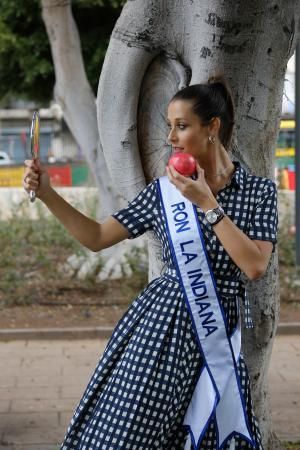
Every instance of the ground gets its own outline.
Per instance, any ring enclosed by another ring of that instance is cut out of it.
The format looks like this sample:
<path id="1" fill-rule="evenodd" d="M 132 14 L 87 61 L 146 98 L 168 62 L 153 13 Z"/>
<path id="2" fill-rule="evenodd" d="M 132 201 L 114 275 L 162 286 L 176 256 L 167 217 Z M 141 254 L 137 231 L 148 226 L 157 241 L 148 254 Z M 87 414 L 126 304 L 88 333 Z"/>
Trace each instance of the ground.
<path id="1" fill-rule="evenodd" d="M 44 279 L 42 284 L 37 281 L 30 288 L 30 292 L 26 293 L 23 286 L 22 291 L 25 299 L 31 295 L 34 299 L 33 303 L 22 305 L 0 307 L 0 327 L 12 329 L 18 328 L 71 327 L 78 326 L 82 327 L 95 326 L 114 326 L 124 313 L 131 302 L 147 283 L 147 274 L 137 273 L 133 277 L 120 280 L 105 281 L 100 284 L 94 284 L 89 282 L 64 279 L 46 284 Z M 288 301 L 282 287 L 280 322 L 300 322 L 300 301 Z"/>
<path id="2" fill-rule="evenodd" d="M 88 282 L 71 280 L 67 279 L 40 285 L 35 281 L 34 286 L 34 293 L 31 286 L 31 292 L 34 297 L 34 302 L 30 304 L 0 307 L 0 328 L 27 328 L 62 327 L 113 326 L 121 317 L 134 297 L 141 291 L 146 284 L 146 274 L 136 274 L 132 277 L 120 280 L 106 281 L 99 284 L 92 284 Z M 25 299 L 30 295 L 25 293 L 23 285 L 22 293 Z"/>

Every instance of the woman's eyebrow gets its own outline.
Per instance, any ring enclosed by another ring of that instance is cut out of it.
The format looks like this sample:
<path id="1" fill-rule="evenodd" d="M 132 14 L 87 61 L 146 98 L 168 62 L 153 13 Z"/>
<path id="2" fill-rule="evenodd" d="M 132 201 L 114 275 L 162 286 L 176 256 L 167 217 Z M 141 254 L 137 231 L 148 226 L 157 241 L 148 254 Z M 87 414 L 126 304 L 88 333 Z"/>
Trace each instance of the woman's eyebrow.
<path id="1" fill-rule="evenodd" d="M 182 118 L 178 117 L 179 118 L 174 118 L 175 122 L 177 119 L 178 121 L 181 120 L 186 121 L 187 119 L 186 118 Z M 170 122 L 170 119 L 167 118 L 167 122 Z"/>

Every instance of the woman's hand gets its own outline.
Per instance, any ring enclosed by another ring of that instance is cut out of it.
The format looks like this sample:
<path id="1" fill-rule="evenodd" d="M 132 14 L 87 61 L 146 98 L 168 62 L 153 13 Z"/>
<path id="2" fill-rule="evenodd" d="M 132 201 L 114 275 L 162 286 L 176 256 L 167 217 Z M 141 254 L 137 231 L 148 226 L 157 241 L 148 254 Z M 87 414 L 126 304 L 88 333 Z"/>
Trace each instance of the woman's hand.
<path id="1" fill-rule="evenodd" d="M 41 199 L 47 194 L 51 188 L 49 176 L 47 172 L 42 166 L 39 160 L 26 160 L 24 163 L 26 168 L 24 172 L 23 185 L 24 189 L 29 193 L 31 191 L 35 191 L 37 197 Z"/>
<path id="2" fill-rule="evenodd" d="M 203 210 L 210 209 L 216 207 L 218 204 L 210 188 L 205 179 L 204 171 L 197 162 L 196 169 L 197 167 L 197 179 L 193 180 L 192 178 L 186 177 L 182 175 L 172 166 L 167 166 L 166 171 L 168 177 L 170 181 L 182 194 L 185 197 L 189 200 L 194 204 L 198 206 Z"/>

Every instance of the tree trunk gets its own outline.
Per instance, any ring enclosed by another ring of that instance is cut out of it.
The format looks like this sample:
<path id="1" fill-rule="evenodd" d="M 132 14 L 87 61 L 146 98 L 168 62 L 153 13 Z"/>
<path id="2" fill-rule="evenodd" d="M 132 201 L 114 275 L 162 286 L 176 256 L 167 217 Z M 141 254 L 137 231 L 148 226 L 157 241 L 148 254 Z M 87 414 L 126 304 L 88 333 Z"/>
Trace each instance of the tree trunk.
<path id="1" fill-rule="evenodd" d="M 103 155 L 98 133 L 96 107 L 96 100 L 86 76 L 82 55 L 78 31 L 72 15 L 70 2 L 63 0 L 42 0 L 42 15 L 50 42 L 56 77 L 55 98 L 62 108 L 66 122 L 85 156 L 90 170 L 101 195 L 101 219 L 119 208 L 120 204 L 118 197 L 113 188 L 112 184 Z"/>
<path id="2" fill-rule="evenodd" d="M 127 2 L 113 32 L 101 76 L 97 101 L 99 130 L 105 156 L 114 183 L 127 199 L 133 198 L 148 180 L 162 175 L 170 152 L 166 144 L 167 130 L 165 116 L 168 101 L 181 86 L 206 81 L 211 74 L 223 73 L 228 80 L 234 95 L 236 110 L 235 142 L 232 151 L 234 157 L 254 174 L 274 178 L 274 150 L 281 110 L 284 77 L 288 60 L 293 53 L 298 37 L 300 6 L 300 0 L 263 1 L 249 2 L 245 0 L 205 0 L 198 2 L 187 0 L 132 0 Z M 265 447 L 274 450 L 276 446 L 270 422 L 267 392 L 267 371 L 278 318 L 279 303 L 277 280 L 277 256 L 275 253 L 266 275 L 258 282 L 248 283 L 247 290 L 252 306 L 256 330 L 244 332 L 244 348 L 252 382 L 255 405 L 259 418 Z M 162 266 L 158 261 L 158 245 L 150 236 L 150 276 L 158 276 Z M 112 130 L 111 123 L 119 125 Z"/>

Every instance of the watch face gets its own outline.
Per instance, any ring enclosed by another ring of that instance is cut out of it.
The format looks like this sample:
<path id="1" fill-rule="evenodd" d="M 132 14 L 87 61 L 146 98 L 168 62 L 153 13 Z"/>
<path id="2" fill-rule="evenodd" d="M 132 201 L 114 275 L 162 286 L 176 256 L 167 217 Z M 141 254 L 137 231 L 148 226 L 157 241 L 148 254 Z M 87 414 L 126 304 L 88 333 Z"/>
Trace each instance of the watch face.
<path id="1" fill-rule="evenodd" d="M 207 218 L 208 222 L 213 223 L 217 220 L 218 216 L 217 215 L 214 211 L 210 211 L 207 215 Z"/>

